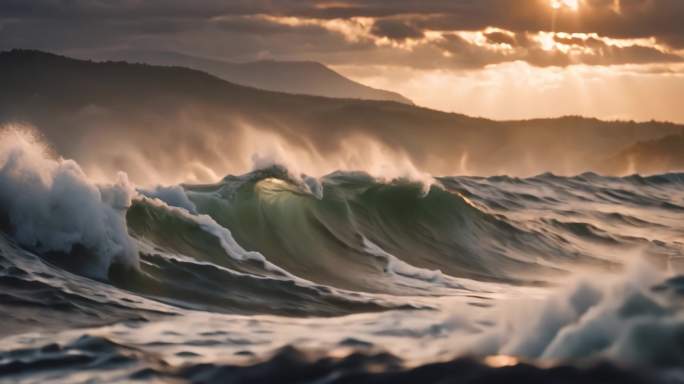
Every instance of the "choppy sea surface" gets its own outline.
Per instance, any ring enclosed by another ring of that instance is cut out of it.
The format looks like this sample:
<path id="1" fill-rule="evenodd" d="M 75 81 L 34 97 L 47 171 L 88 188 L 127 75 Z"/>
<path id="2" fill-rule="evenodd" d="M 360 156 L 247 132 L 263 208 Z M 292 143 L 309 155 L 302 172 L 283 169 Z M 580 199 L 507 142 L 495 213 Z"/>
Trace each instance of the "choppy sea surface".
<path id="1" fill-rule="evenodd" d="M 429 183 L 401 179 L 382 180 L 361 172 L 337 172 L 317 178 L 293 174 L 278 165 L 237 176 L 228 176 L 216 184 L 136 187 L 122 173 L 113 183 L 94 183 L 75 162 L 48 156 L 34 142 L 0 142 L 0 382 L 170 382 L 291 383 L 594 382 L 599 383 L 684 382 L 684 232 L 684 173 L 616 178 L 589 173 L 567 178 L 546 173 L 532 178 L 494 177 L 437 177 Z"/>

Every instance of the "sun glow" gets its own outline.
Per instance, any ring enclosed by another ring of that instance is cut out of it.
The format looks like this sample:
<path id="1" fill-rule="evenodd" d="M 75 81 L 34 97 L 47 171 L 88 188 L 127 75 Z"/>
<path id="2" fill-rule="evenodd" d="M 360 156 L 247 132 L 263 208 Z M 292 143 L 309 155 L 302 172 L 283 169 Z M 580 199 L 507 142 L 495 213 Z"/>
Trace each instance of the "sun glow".
<path id="1" fill-rule="evenodd" d="M 580 0 L 551 0 L 551 6 L 554 10 L 558 10 L 562 8 L 566 8 L 570 9 L 574 11 L 578 11 L 579 9 L 580 4 Z"/>

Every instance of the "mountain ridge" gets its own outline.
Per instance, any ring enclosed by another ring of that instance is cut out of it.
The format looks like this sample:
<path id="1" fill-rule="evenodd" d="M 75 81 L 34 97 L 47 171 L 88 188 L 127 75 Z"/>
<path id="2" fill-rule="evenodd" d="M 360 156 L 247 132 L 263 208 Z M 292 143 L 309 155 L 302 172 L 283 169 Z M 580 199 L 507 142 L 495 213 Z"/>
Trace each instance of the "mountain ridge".
<path id="1" fill-rule="evenodd" d="M 611 174 L 625 173 L 624 163 L 607 168 L 608 160 L 638 142 L 659 139 L 684 132 L 684 126 L 668 123 L 605 122 L 592 118 L 570 117 L 513 121 L 496 121 L 386 101 L 340 99 L 266 91 L 234 84 L 198 70 L 117 62 L 96 63 L 35 51 L 16 51 L 0 52 L 0 123 L 24 123 L 36 127 L 61 155 L 78 160 L 88 171 L 108 174 L 123 169 L 135 180 L 150 180 L 158 173 L 164 181 L 212 181 L 228 173 L 249 170 L 254 155 L 273 156 L 275 161 L 295 160 L 321 173 L 341 167 L 364 170 L 374 159 L 383 164 L 383 169 L 412 167 L 437 175 L 463 174 L 529 176 L 546 172 L 573 174 L 597 170 Z"/>
<path id="2" fill-rule="evenodd" d="M 293 61 L 259 60 L 247 62 L 232 62 L 205 58 L 173 52 L 159 51 L 142 51 L 127 50 L 95 54 L 82 58 L 87 59 L 128 62 L 164 66 L 181 66 L 206 72 L 230 82 L 265 90 L 296 94 L 320 96 L 338 98 L 349 98 L 367 100 L 384 100 L 412 104 L 412 101 L 398 93 L 370 87 L 347 78 L 319 62 L 311 61 Z"/>

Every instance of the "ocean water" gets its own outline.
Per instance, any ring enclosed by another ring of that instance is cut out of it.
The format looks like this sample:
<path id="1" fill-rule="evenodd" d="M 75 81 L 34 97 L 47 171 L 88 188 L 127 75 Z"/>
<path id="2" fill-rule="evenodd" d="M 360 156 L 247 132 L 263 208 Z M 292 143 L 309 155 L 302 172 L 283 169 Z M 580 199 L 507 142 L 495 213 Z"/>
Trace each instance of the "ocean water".
<path id="1" fill-rule="evenodd" d="M 0 141 L 0 382 L 180 382 L 283 383 L 596 382 L 684 382 L 684 239 L 684 173 L 617 178 L 588 173 L 572 177 L 544 174 L 530 178 L 496 177 L 436 177 L 427 182 L 404 179 L 383 180 L 361 172 L 337 172 L 317 178 L 293 174 L 282 166 L 269 166 L 207 185 L 134 186 L 123 173 L 110 183 L 94 183 L 76 162 L 49 155 L 43 146 L 17 137 Z"/>

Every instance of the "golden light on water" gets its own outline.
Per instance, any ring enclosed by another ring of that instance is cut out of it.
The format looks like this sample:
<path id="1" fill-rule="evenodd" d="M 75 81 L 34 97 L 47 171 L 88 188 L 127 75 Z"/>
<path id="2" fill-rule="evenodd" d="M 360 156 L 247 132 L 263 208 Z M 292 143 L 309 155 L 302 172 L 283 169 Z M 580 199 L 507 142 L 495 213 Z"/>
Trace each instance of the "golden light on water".
<path id="1" fill-rule="evenodd" d="M 484 359 L 484 363 L 489 366 L 495 368 L 499 368 L 503 367 L 512 366 L 519 364 L 520 362 L 516 357 L 505 355 L 492 355 L 494 356 L 489 356 Z"/>
<path id="2" fill-rule="evenodd" d="M 574 11 L 578 11 L 579 9 L 580 4 L 580 0 L 551 0 L 551 7 L 555 10 L 559 10 L 563 8 L 566 8 Z"/>

